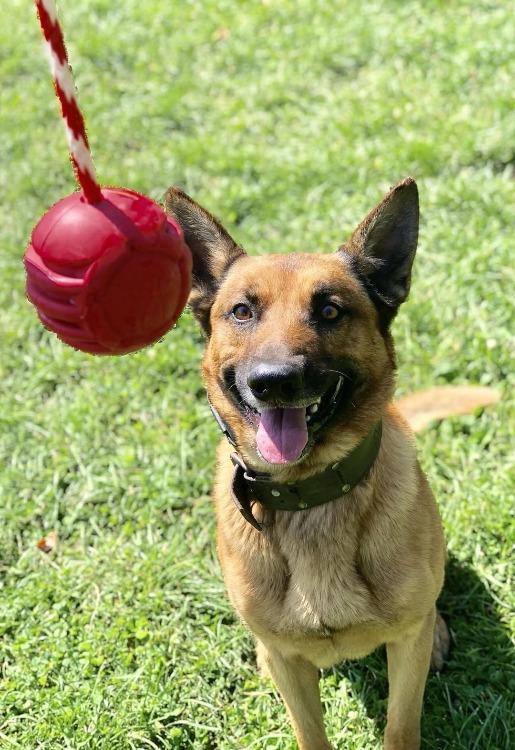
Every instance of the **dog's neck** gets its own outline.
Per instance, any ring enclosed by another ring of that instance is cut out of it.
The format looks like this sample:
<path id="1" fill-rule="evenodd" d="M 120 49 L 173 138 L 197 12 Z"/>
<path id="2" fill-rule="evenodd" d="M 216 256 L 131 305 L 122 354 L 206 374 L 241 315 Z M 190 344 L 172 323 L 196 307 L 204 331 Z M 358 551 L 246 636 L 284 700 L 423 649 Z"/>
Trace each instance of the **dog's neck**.
<path id="1" fill-rule="evenodd" d="M 346 456 L 312 476 L 300 481 L 283 483 L 275 481 L 270 474 L 254 471 L 246 465 L 240 454 L 236 450 L 230 455 L 234 468 L 231 491 L 233 501 L 246 520 L 259 531 L 263 531 L 263 523 L 257 520 L 252 511 L 252 506 L 257 502 L 267 510 L 294 511 L 306 510 L 333 501 L 349 492 L 365 478 L 372 466 L 378 454 L 382 436 L 382 422 L 380 419 L 366 435 Z M 228 426 L 210 402 L 211 410 L 221 430 L 231 445 L 237 449 L 235 438 Z"/>

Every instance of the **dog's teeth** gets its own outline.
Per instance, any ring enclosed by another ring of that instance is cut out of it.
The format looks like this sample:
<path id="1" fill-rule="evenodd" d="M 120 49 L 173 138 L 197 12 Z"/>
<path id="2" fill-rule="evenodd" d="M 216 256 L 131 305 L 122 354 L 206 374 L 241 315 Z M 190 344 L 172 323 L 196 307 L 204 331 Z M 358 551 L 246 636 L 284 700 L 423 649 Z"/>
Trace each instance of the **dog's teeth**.
<path id="1" fill-rule="evenodd" d="M 311 414 L 313 414 L 317 412 L 318 410 L 318 403 L 313 403 L 309 408 L 310 415 Z"/>
<path id="2" fill-rule="evenodd" d="M 309 414 L 306 418 L 306 422 L 309 423 L 311 421 L 311 417 Z"/>

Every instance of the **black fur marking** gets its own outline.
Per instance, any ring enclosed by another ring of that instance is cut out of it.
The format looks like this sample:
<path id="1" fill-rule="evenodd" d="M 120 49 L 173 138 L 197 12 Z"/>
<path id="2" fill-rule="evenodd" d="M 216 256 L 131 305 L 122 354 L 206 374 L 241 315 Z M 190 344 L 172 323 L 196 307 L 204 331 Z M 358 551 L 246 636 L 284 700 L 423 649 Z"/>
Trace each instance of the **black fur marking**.
<path id="1" fill-rule="evenodd" d="M 350 267 L 355 277 L 361 284 L 376 308 L 378 316 L 378 325 L 380 332 L 384 337 L 387 333 L 391 323 L 398 311 L 398 306 L 390 299 L 380 292 L 374 284 L 372 279 L 363 268 L 363 264 L 360 258 L 346 253 L 345 254 L 349 261 Z"/>

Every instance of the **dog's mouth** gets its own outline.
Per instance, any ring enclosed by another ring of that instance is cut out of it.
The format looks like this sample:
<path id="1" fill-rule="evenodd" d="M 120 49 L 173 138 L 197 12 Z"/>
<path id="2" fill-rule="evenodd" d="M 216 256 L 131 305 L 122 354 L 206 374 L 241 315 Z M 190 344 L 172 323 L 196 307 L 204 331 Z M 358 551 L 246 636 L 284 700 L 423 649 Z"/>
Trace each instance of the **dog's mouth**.
<path id="1" fill-rule="evenodd" d="M 256 430 L 256 446 L 258 453 L 268 464 L 294 464 L 304 458 L 314 445 L 337 412 L 341 411 L 345 403 L 349 401 L 356 387 L 357 377 L 356 372 L 336 373 L 327 389 L 313 400 L 305 404 L 284 404 L 255 406 L 249 403 L 240 392 L 234 380 L 228 392 L 247 422 L 251 423 Z"/>

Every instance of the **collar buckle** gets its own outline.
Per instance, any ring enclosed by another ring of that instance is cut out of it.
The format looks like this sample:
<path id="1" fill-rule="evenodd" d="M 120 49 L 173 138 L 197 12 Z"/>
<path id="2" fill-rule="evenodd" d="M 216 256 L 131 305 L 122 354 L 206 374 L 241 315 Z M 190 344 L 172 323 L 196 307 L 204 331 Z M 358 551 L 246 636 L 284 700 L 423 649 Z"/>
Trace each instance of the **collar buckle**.
<path id="1" fill-rule="evenodd" d="M 264 473 L 256 472 L 251 469 L 249 469 L 240 455 L 235 452 L 231 452 L 230 457 L 231 461 L 235 467 L 238 466 L 243 470 L 245 479 L 250 482 L 271 482 L 272 480 L 268 474 Z"/>
<path id="2" fill-rule="evenodd" d="M 256 477 L 247 475 L 247 468 L 242 458 L 234 451 L 230 456 L 234 469 L 231 491 L 232 500 L 244 518 L 249 523 L 261 533 L 264 527 L 262 523 L 258 521 L 252 513 L 252 509 L 255 499 L 249 496 L 249 491 L 248 482 L 256 481 Z"/>

